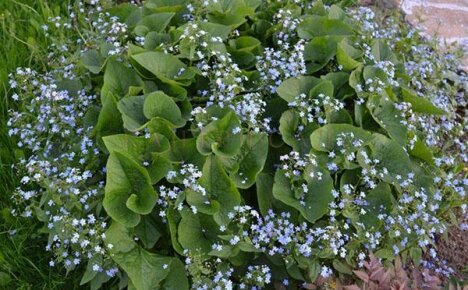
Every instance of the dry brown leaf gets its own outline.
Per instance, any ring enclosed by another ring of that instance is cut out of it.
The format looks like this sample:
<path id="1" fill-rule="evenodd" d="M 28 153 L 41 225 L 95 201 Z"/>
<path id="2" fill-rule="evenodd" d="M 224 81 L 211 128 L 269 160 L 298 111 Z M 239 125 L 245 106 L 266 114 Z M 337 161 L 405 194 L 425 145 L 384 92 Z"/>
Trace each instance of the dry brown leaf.
<path id="1" fill-rule="evenodd" d="M 370 282 L 369 281 L 369 275 L 363 271 L 360 271 L 356 270 L 352 272 L 355 274 L 355 275 L 366 283 Z"/>
<path id="2" fill-rule="evenodd" d="M 346 290 L 361 290 L 361 288 L 356 285 L 346 285 L 348 286 L 344 286 L 343 289 Z"/>

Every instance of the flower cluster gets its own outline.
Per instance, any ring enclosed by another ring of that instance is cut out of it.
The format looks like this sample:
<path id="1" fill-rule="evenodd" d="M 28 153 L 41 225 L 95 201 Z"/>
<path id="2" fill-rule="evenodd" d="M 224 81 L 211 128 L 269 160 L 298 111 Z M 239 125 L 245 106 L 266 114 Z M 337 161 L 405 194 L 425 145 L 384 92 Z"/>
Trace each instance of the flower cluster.
<path id="1" fill-rule="evenodd" d="M 261 82 L 267 91 L 273 94 L 282 81 L 288 78 L 304 75 L 306 71 L 305 59 L 303 54 L 305 42 L 302 40 L 297 40 L 296 29 L 301 20 L 294 16 L 292 11 L 288 10 L 280 9 L 274 18 L 280 26 L 276 34 L 276 43 L 278 47 L 266 47 L 263 52 L 263 55 L 258 57 L 256 66 L 260 74 Z"/>
<path id="2" fill-rule="evenodd" d="M 296 95 L 296 101 L 289 103 L 289 106 L 297 110 L 301 119 L 303 124 L 316 123 L 320 125 L 326 124 L 326 113 L 338 112 L 344 108 L 344 103 L 341 101 L 330 97 L 323 94 L 324 93 L 319 93 L 317 96 L 309 97 L 304 94 Z"/>
<path id="3" fill-rule="evenodd" d="M 181 199 L 180 196 L 184 191 L 188 189 L 198 193 L 202 196 L 206 198 L 206 189 L 198 183 L 198 179 L 202 176 L 202 172 L 198 170 L 197 166 L 187 163 L 189 164 L 182 164 L 180 169 L 177 171 L 169 171 L 166 176 L 166 178 L 169 182 L 178 183 L 182 185 L 181 187 L 175 186 L 169 188 L 163 185 L 159 186 L 159 197 L 157 204 L 162 207 L 159 214 L 162 218 L 166 216 L 166 209 L 170 206 L 178 209 L 179 211 L 183 209 L 183 203 L 184 199 Z M 193 213 L 197 214 L 197 209 L 195 206 L 191 206 Z M 205 201 L 209 204 L 208 200 Z"/>
<path id="4" fill-rule="evenodd" d="M 45 223 L 50 237 L 46 249 L 54 254 L 54 259 L 49 262 L 50 266 L 56 266 L 59 262 L 68 270 L 73 270 L 79 265 L 92 263 L 91 268 L 96 273 L 101 272 L 110 277 L 114 277 L 118 270 L 108 254 L 108 248 L 104 242 L 107 225 L 106 217 L 101 215 L 96 207 L 102 199 L 105 171 L 101 162 L 101 152 L 93 136 L 93 129 L 89 113 L 97 103 L 97 96 L 83 88 L 76 63 L 70 50 L 82 44 L 82 39 L 71 38 L 61 46 L 54 44 L 50 45 L 49 62 L 52 68 L 49 72 L 41 73 L 28 68 L 18 68 L 14 74 L 10 74 L 9 84 L 13 91 L 12 98 L 17 104 L 17 109 L 10 111 L 10 118 L 7 123 L 10 137 L 17 141 L 17 147 L 26 153 L 16 166 L 20 181 L 20 185 L 12 197 L 18 206 L 11 210 L 13 214 L 29 218 L 34 217 Z M 97 20 L 90 25 L 99 30 L 102 34 L 87 33 L 97 41 L 107 36 L 107 41 L 116 43 L 116 36 L 125 34 L 126 30 L 118 28 L 116 17 L 109 23 L 100 12 L 103 8 L 95 1 L 86 4 L 79 0 L 70 8 L 70 21 L 57 17 L 49 19 L 55 30 L 50 29 L 47 25 L 43 26 L 46 35 L 52 39 L 56 37 L 55 33 L 71 34 L 75 24 L 84 18 L 97 16 Z"/>

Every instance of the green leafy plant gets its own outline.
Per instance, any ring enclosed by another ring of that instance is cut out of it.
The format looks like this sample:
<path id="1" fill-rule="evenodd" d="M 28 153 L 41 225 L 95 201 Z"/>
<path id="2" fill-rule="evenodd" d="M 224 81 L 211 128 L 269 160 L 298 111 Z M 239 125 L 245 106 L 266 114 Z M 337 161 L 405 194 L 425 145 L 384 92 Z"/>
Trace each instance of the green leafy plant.
<path id="1" fill-rule="evenodd" d="M 359 16 L 370 11 L 346 11 L 338 6 L 306 1 L 166 1 L 153 0 L 140 5 L 122 4 L 92 16 L 104 35 L 93 39 L 80 55 L 80 62 L 71 77 L 43 77 L 44 85 L 22 85 L 17 89 L 31 100 L 38 94 L 29 111 L 40 115 L 37 122 L 28 114 L 12 114 L 12 135 L 29 137 L 24 141 L 33 156 L 21 163 L 27 173 L 21 183 L 36 189 L 30 192 L 20 188 L 16 196 L 20 203 L 27 201 L 24 211 L 48 223 L 49 246 L 70 271 L 84 260 L 87 264 L 81 284 L 89 283 L 94 290 L 118 276 L 120 286 L 132 289 L 198 289 L 267 288 L 275 283 L 291 289 L 332 275 L 352 277 L 355 266 L 363 264 L 369 249 L 379 258 L 392 261 L 397 254 L 419 266 L 425 251 L 435 258 L 435 236 L 444 233 L 452 209 L 463 205 L 465 197 L 459 181 L 464 172 L 454 164 L 460 161 L 460 156 L 446 157 L 439 143 L 424 140 L 436 129 L 424 125 L 456 119 L 451 106 L 421 97 L 405 67 L 408 63 L 398 51 L 406 51 L 405 42 L 399 50 L 391 46 L 391 37 L 378 37 Z M 32 71 L 21 72 L 17 82 L 24 84 L 36 76 Z M 387 278 L 373 275 L 365 283 L 388 284 Z M 68 114 L 73 117 L 58 128 L 53 126 L 57 118 L 67 119 Z M 49 99 L 55 100 L 52 113 L 43 110 Z M 374 261 L 368 271 L 383 272 Z M 103 17 L 110 17 L 112 25 L 101 25 Z M 31 122 L 34 134 L 20 126 Z M 453 182 L 442 182 L 448 175 Z M 36 149 L 36 139 L 43 143 Z"/>

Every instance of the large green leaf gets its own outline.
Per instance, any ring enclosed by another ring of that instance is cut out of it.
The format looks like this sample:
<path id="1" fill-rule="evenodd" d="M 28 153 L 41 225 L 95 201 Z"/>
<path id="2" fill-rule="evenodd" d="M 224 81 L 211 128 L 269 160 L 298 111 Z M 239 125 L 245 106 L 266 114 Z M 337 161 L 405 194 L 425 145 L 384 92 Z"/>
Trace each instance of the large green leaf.
<path id="1" fill-rule="evenodd" d="M 376 61 L 389 61 L 393 63 L 395 65 L 398 61 L 394 53 L 393 53 L 391 49 L 383 40 L 379 39 L 375 39 L 373 42 L 372 47 L 372 53 Z"/>
<path id="2" fill-rule="evenodd" d="M 256 38 L 248 36 L 241 36 L 241 37 L 234 39 L 229 42 L 230 46 L 227 49 L 234 61 L 238 64 L 240 68 L 249 68 L 253 66 L 257 60 L 257 56 L 261 54 L 261 42 Z"/>
<path id="3" fill-rule="evenodd" d="M 257 174 L 262 171 L 264 165 L 268 154 L 268 138 L 266 134 L 261 133 L 257 134 L 250 134 L 245 136 L 239 153 L 229 161 L 237 165 L 235 171 L 230 173 L 230 177 L 238 188 L 248 188 L 254 185 Z"/>
<path id="4" fill-rule="evenodd" d="M 184 250 L 180 244 L 178 240 L 178 228 L 177 226 L 180 221 L 181 218 L 178 210 L 171 207 L 166 208 L 166 217 L 167 219 L 170 236 L 172 246 L 176 253 L 183 255 Z"/>
<path id="5" fill-rule="evenodd" d="M 207 7 L 208 11 L 222 13 L 230 15 L 249 16 L 254 17 L 255 9 L 261 4 L 261 0 L 220 0 L 216 1 L 210 2 L 210 5 Z"/>
<path id="6" fill-rule="evenodd" d="M 146 170 L 128 156 L 122 153 L 115 151 L 110 154 L 107 164 L 107 176 L 104 200 L 103 205 L 110 217 L 128 227 L 133 227 L 139 222 L 141 214 L 146 214 L 150 213 L 156 203 L 156 194 L 152 187 L 150 178 Z"/>
<path id="7" fill-rule="evenodd" d="M 443 110 L 435 106 L 433 103 L 426 99 L 422 97 L 418 97 L 412 90 L 406 88 L 402 88 L 402 96 L 404 101 L 407 102 L 411 104 L 411 108 L 414 112 L 427 114 L 442 115 L 446 114 L 447 113 Z"/>
<path id="8" fill-rule="evenodd" d="M 106 244 L 112 244 L 111 255 L 112 259 L 123 269 L 130 279 L 133 286 L 138 290 L 168 289 L 163 286 L 165 279 L 173 280 L 174 278 L 169 276 L 174 269 L 180 274 L 180 262 L 177 258 L 164 256 L 148 252 L 137 245 L 129 235 L 128 231 L 121 225 L 114 222 L 109 228 L 106 233 Z M 177 289 L 188 289 L 188 282 L 185 274 L 178 277 L 179 281 Z"/>
<path id="9" fill-rule="evenodd" d="M 370 154 L 368 157 L 373 160 L 379 160 L 378 168 L 386 168 L 388 172 L 381 179 L 389 183 L 398 184 L 408 177 L 412 167 L 411 162 L 407 153 L 397 142 L 383 135 L 375 133 L 372 139 L 368 144 L 370 150 Z M 358 160 L 360 165 L 364 168 L 369 169 L 369 165 L 361 158 L 360 159 L 361 154 L 358 154 Z M 400 175 L 400 179 L 396 177 Z"/>
<path id="10" fill-rule="evenodd" d="M 175 133 L 172 124 L 168 121 L 162 118 L 156 117 L 154 117 L 148 122 L 146 127 L 150 133 L 156 133 L 160 134 L 164 136 L 170 141 L 178 140 L 178 138 Z"/>
<path id="11" fill-rule="evenodd" d="M 196 138 L 185 138 L 187 139 L 174 140 L 171 144 L 171 148 L 169 152 L 167 152 L 167 156 L 171 161 L 176 162 L 190 163 L 202 168 L 205 162 L 205 157 L 198 152 L 196 144 Z"/>
<path id="12" fill-rule="evenodd" d="M 279 130 L 281 134 L 283 141 L 294 149 L 294 151 L 298 152 L 302 154 L 308 154 L 311 148 L 310 139 L 310 135 L 314 130 L 318 128 L 318 124 L 312 123 L 306 125 L 302 125 L 298 113 L 293 110 L 288 110 L 283 112 L 282 117 L 281 115 Z M 301 130 L 299 130 L 299 126 L 303 126 Z"/>
<path id="13" fill-rule="evenodd" d="M 334 87 L 332 82 L 324 79 L 320 79 L 320 80 L 309 92 L 309 97 L 312 98 L 317 98 L 321 93 L 325 96 L 333 97 L 334 95 Z"/>
<path id="14" fill-rule="evenodd" d="M 122 98 L 118 103 L 117 107 L 121 114 L 122 115 L 123 125 L 127 130 L 132 131 L 137 131 L 144 127 L 148 120 L 143 113 L 143 107 L 146 96 L 144 94 L 139 96 L 130 96 Z"/>
<path id="15" fill-rule="evenodd" d="M 199 181 L 199 182 L 206 190 L 209 197 L 217 201 L 220 207 L 218 212 L 214 215 L 215 222 L 222 225 L 229 223 L 228 213 L 232 211 L 234 207 L 240 204 L 241 198 L 236 186 L 226 173 L 221 163 L 216 156 L 210 155 L 206 160 L 203 170 L 203 174 Z"/>
<path id="16" fill-rule="evenodd" d="M 376 231 L 383 223 L 383 221 L 377 217 L 381 214 L 390 214 L 392 207 L 392 195 L 390 185 L 384 182 L 380 182 L 376 187 L 367 193 L 366 198 L 367 205 L 363 206 L 366 212 L 361 218 L 361 220 L 367 228 L 373 227 Z"/>
<path id="17" fill-rule="evenodd" d="M 181 127 L 185 125 L 185 121 L 182 117 L 181 112 L 179 108 L 173 99 L 164 93 L 160 91 L 156 91 L 148 95 L 145 100 L 143 108 L 144 116 L 149 119 L 155 117 L 159 117 L 167 120 L 173 124 L 177 127 Z"/>
<path id="18" fill-rule="evenodd" d="M 347 85 L 349 80 L 350 74 L 345 72 L 339 71 L 341 72 L 332 72 L 321 76 L 321 79 L 327 80 L 332 82 L 335 91 L 340 90 L 343 86 Z"/>
<path id="19" fill-rule="evenodd" d="M 278 170 L 275 175 L 275 180 L 273 188 L 273 194 L 275 198 L 286 204 L 299 210 L 302 216 L 310 222 L 314 222 L 328 212 L 329 208 L 329 203 L 333 201 L 334 198 L 331 192 L 333 188 L 333 181 L 329 174 L 326 170 L 319 167 L 312 166 L 308 166 L 305 173 L 308 191 L 301 199 L 296 198 L 296 193 L 292 186 L 290 179 L 285 176 L 285 170 Z M 322 175 L 321 179 L 310 177 L 310 173 L 314 172 L 316 177 L 320 172 Z"/>
<path id="20" fill-rule="evenodd" d="M 247 21 L 247 19 L 241 15 L 231 14 L 220 13 L 220 12 L 215 11 L 207 15 L 207 19 L 211 22 L 207 22 L 205 23 L 210 23 L 223 24 L 221 25 L 226 26 L 230 29 L 223 40 L 225 40 L 231 30 L 236 28 L 238 27 Z M 210 34 L 214 36 L 218 36 L 218 35 L 214 35 L 210 33 Z M 222 35 L 219 35 L 219 37 L 222 37 Z"/>
<path id="21" fill-rule="evenodd" d="M 172 55 L 161 52 L 155 51 L 150 52 L 145 52 L 130 56 L 132 59 L 142 67 L 153 74 L 159 79 L 164 82 L 171 84 L 178 85 L 187 85 L 192 81 L 187 81 L 180 78 L 188 70 L 186 65 L 176 57 Z"/>
<path id="22" fill-rule="evenodd" d="M 211 251 L 211 246 L 213 242 L 208 239 L 207 238 L 204 233 L 207 229 L 203 229 L 202 225 L 200 221 L 200 214 L 195 214 L 188 210 L 184 210 L 180 212 L 181 216 L 181 220 L 178 226 L 178 240 L 181 245 L 184 249 L 188 249 L 192 253 L 198 253 L 204 255 Z"/>
<path id="23" fill-rule="evenodd" d="M 318 36 L 336 35 L 340 35 L 344 36 L 353 34 L 353 30 L 349 25 L 342 21 L 338 19 L 330 19 L 324 16 L 311 15 L 304 18 L 298 26 L 297 29 L 299 37 L 306 39 L 311 39 Z"/>
<path id="24" fill-rule="evenodd" d="M 361 63 L 361 62 L 354 60 L 360 57 L 362 53 L 357 49 L 356 49 L 349 44 L 346 40 L 342 40 L 339 44 L 338 42 L 337 50 L 337 54 L 336 55 L 338 64 L 341 65 L 344 70 L 349 71 L 354 69 L 358 67 Z"/>
<path id="25" fill-rule="evenodd" d="M 321 81 L 320 79 L 310 76 L 302 76 L 295 78 L 291 78 L 284 81 L 281 84 L 276 90 L 277 94 L 283 99 L 289 103 L 296 101 L 296 97 L 302 94 L 309 95 L 309 91 Z"/>
<path id="26" fill-rule="evenodd" d="M 212 152 L 218 155 L 226 157 L 231 157 L 237 154 L 240 150 L 242 139 L 242 134 L 234 131 L 241 127 L 239 120 L 233 111 L 229 111 L 225 116 L 220 119 L 213 121 L 204 127 L 197 138 L 197 149 L 201 154 L 208 155 Z"/>
<path id="27" fill-rule="evenodd" d="M 162 156 L 161 152 L 167 152 L 170 148 L 170 144 L 166 137 L 158 133 L 152 133 L 149 138 L 133 136 L 126 134 L 120 134 L 109 136 L 103 138 L 105 145 L 109 152 L 119 151 L 125 153 L 133 158 L 141 165 L 146 164 L 146 168 L 150 177 L 152 185 L 154 184 L 164 177 L 167 173 L 172 168 L 172 164 L 166 157 Z"/>
<path id="28" fill-rule="evenodd" d="M 407 126 L 403 122 L 404 120 L 402 116 L 400 111 L 395 108 L 395 105 L 389 98 L 386 94 L 381 95 L 374 95 L 370 97 L 366 104 L 366 105 L 375 121 L 386 130 L 391 137 L 401 145 L 404 146 L 407 142 Z"/>
<path id="29" fill-rule="evenodd" d="M 84 52 L 82 56 L 81 57 L 81 63 L 90 71 L 95 74 L 98 74 L 102 69 L 104 65 L 105 59 L 97 50 L 91 50 Z"/>
<path id="30" fill-rule="evenodd" d="M 434 163 L 434 156 L 432 150 L 426 145 L 424 141 L 423 141 L 418 138 L 413 144 L 413 148 L 409 150 L 409 154 L 422 160 L 423 160 L 429 164 L 433 165 Z"/>
<path id="31" fill-rule="evenodd" d="M 322 68 L 335 56 L 337 49 L 337 42 L 343 38 L 340 36 L 330 36 L 320 36 L 312 38 L 311 41 L 306 44 L 304 48 L 304 60 L 312 62 L 308 64 L 308 72 L 313 72 L 317 71 Z"/>
<path id="32" fill-rule="evenodd" d="M 147 138 L 143 136 L 142 137 L 134 136 L 126 134 L 119 134 L 108 136 L 103 138 L 106 147 L 110 153 L 117 151 L 122 152 L 132 157 L 137 160 L 142 161 L 150 157 L 150 153 L 155 152 L 163 152 L 169 149 L 170 145 L 166 137 L 162 135 L 157 133 L 153 133 Z"/>
<path id="33" fill-rule="evenodd" d="M 129 68 L 122 63 L 115 60 L 108 60 L 106 66 L 104 76 L 104 80 L 103 85 L 101 91 L 101 95 L 107 96 L 111 93 L 119 99 L 127 95 L 131 87 L 143 87 L 143 82 L 134 69 Z"/>
<path id="34" fill-rule="evenodd" d="M 315 150 L 329 152 L 335 150 L 337 137 L 338 137 L 344 133 L 352 133 L 355 139 L 359 139 L 365 143 L 372 139 L 372 135 L 367 131 L 361 128 L 353 126 L 349 124 L 328 124 L 316 130 L 311 134 L 310 138 L 312 146 Z"/>
<path id="35" fill-rule="evenodd" d="M 207 22 L 200 22 L 199 24 L 203 30 L 207 31 L 212 37 L 219 37 L 223 40 L 227 40 L 228 36 L 232 29 L 230 26 L 225 25 L 217 23 Z"/>
<path id="36" fill-rule="evenodd" d="M 172 12 L 168 12 L 166 13 L 156 13 L 146 16 L 140 20 L 137 24 L 135 28 L 135 32 L 137 35 L 144 36 L 149 32 L 163 32 L 174 16 L 176 14 Z"/>
<path id="37" fill-rule="evenodd" d="M 189 282 L 186 276 L 187 276 L 185 266 L 180 260 L 176 258 L 172 258 L 170 266 L 170 270 L 169 273 L 163 281 L 161 287 L 162 290 L 170 290 L 177 289 L 184 290 L 189 289 Z"/>
<path id="38" fill-rule="evenodd" d="M 122 119 L 117 108 L 118 106 L 117 101 L 113 94 L 110 93 L 106 96 L 101 96 L 102 104 L 102 108 L 99 114 L 97 122 L 94 131 L 99 142 L 100 142 L 102 137 L 123 132 L 123 124 Z"/>
<path id="39" fill-rule="evenodd" d="M 264 216 L 266 216 L 269 210 L 273 208 L 274 198 L 272 194 L 272 191 L 274 180 L 273 176 L 267 173 L 261 173 L 257 176 L 256 181 L 257 199 L 259 207 L 260 213 Z"/>
<path id="40" fill-rule="evenodd" d="M 388 80 L 388 76 L 386 72 L 379 66 L 375 65 L 365 65 L 363 69 L 363 73 L 362 75 L 365 81 L 366 80 L 374 80 L 378 79 L 387 84 Z"/>
<path id="41" fill-rule="evenodd" d="M 289 212 L 294 214 L 293 209 L 274 197 L 273 193 L 274 175 L 267 173 L 263 172 L 257 175 L 255 186 L 256 184 L 257 198 L 258 205 L 261 215 L 266 216 L 270 210 L 274 210 L 276 212 Z"/>
<path id="42" fill-rule="evenodd" d="M 134 230 L 137 236 L 141 241 L 146 249 L 151 249 L 162 236 L 162 234 L 158 228 L 157 221 L 157 216 L 151 215 L 146 215 L 148 216 L 143 216 L 141 221 Z"/>

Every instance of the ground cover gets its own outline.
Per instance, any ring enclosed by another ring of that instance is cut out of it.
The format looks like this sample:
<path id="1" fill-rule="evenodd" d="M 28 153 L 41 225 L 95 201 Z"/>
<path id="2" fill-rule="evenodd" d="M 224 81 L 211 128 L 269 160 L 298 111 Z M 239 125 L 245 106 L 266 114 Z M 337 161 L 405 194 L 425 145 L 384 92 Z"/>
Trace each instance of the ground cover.
<path id="1" fill-rule="evenodd" d="M 31 241 L 39 261 L 34 273 L 45 287 L 72 287 L 150 289 L 230 289 L 340 287 L 423 288 L 436 289 L 451 276 L 462 280 L 467 271 L 438 253 L 438 245 L 452 225 L 464 231 L 466 172 L 465 136 L 466 74 L 458 69 L 459 50 L 439 50 L 435 44 L 422 39 L 396 15 L 375 15 L 378 11 L 341 2 L 329 3 L 302 1 L 151 1 L 143 3 L 78 2 L 49 9 L 42 1 L 30 6 L 13 2 L 37 17 L 33 30 L 38 34 L 34 40 L 27 40 L 23 47 L 36 47 L 31 56 L 19 48 L 16 60 L 14 45 L 5 46 L 5 55 L 12 55 L 11 66 L 20 66 L 9 75 L 4 100 L 2 171 L 6 195 L 2 195 L 5 245 L 2 273 L 5 285 L 32 281 L 20 268 L 30 260 Z M 47 239 L 44 251 L 36 250 L 42 238 Z M 72 276 L 55 280 L 64 270 Z M 5 39 L 22 42 L 16 34 Z M 14 34 L 8 25 L 2 31 Z M 15 254 L 23 259 L 11 260 Z"/>

